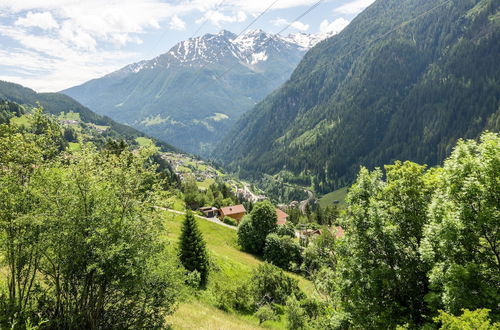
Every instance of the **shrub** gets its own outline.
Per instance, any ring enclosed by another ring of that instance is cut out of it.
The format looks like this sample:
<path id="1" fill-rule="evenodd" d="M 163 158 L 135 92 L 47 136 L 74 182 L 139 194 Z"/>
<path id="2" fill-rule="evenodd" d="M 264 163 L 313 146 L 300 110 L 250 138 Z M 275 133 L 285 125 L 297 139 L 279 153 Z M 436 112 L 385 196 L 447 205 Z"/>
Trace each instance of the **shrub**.
<path id="1" fill-rule="evenodd" d="M 277 316 L 275 312 L 272 307 L 268 304 L 264 305 L 258 309 L 254 315 L 259 319 L 259 325 L 260 325 L 266 321 L 271 320 L 276 320 Z"/>
<path id="2" fill-rule="evenodd" d="M 289 296 L 293 294 L 300 299 L 304 298 L 305 296 L 299 288 L 298 285 L 298 280 L 292 278 L 285 274 L 282 270 L 277 267 L 267 263 L 264 263 L 257 268 L 254 272 L 251 281 L 253 287 L 255 303 L 262 305 L 268 303 L 284 304 Z"/>
<path id="3" fill-rule="evenodd" d="M 255 311 L 255 306 L 253 297 L 253 293 L 249 284 L 250 283 L 244 283 L 236 287 L 226 284 L 222 286 L 216 283 L 212 292 L 216 300 L 216 306 L 220 309 L 226 311 L 236 310 L 242 312 L 247 313 L 251 313 Z"/>
<path id="4" fill-rule="evenodd" d="M 277 228 L 276 233 L 281 236 L 288 236 L 293 238 L 297 237 L 295 235 L 295 228 L 293 224 L 294 223 L 288 222 L 282 225 L 278 225 Z"/>
<path id="5" fill-rule="evenodd" d="M 298 243 L 294 239 L 289 236 L 280 236 L 274 233 L 267 236 L 266 241 L 264 252 L 264 259 L 269 262 L 279 267 L 284 269 L 289 270 L 293 269 L 293 265 L 300 265 L 302 261 L 301 252 L 302 249 Z"/>
<path id="6" fill-rule="evenodd" d="M 306 324 L 307 318 L 306 314 L 303 308 L 301 307 L 299 302 L 293 294 L 287 299 L 286 306 L 286 312 L 288 323 L 288 329 L 296 330 L 300 329 L 304 329 Z"/>
<path id="7" fill-rule="evenodd" d="M 490 310 L 486 309 L 480 309 L 472 311 L 466 309 L 462 309 L 463 314 L 459 316 L 455 316 L 439 310 L 440 315 L 434 318 L 435 322 L 441 323 L 440 329 L 454 330 L 469 329 L 496 330 L 500 329 L 500 323 L 496 323 L 492 324 L 489 318 L 489 314 Z"/>
<path id="8" fill-rule="evenodd" d="M 236 220 L 230 217 L 226 216 L 223 218 L 223 222 L 226 224 L 233 226 L 238 226 L 238 224 Z"/>
<path id="9" fill-rule="evenodd" d="M 244 219 L 241 224 L 238 231 L 238 241 L 239 243 L 245 251 L 262 255 L 264 251 L 265 242 L 267 235 L 277 230 L 277 218 L 275 208 L 269 201 L 256 203 L 249 216 Z"/>

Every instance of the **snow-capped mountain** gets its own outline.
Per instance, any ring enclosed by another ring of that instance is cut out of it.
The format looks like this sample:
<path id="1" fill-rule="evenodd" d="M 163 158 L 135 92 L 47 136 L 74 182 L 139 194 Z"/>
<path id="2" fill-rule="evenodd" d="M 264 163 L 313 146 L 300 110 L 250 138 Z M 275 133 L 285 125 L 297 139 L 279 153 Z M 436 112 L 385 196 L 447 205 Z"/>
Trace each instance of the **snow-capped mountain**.
<path id="1" fill-rule="evenodd" d="M 208 64 L 222 63 L 233 60 L 252 65 L 265 61 L 271 56 L 281 52 L 294 51 L 305 52 L 316 44 L 331 35 L 325 34 L 316 34 L 294 33 L 284 37 L 280 35 L 272 34 L 267 33 L 260 29 L 251 30 L 239 36 L 227 30 L 223 30 L 217 34 L 207 34 L 203 36 L 192 38 L 178 43 L 167 52 L 151 60 L 138 62 L 127 66 L 120 71 L 136 73 L 142 70 L 152 69 L 158 66 L 168 68 L 173 65 L 190 66 L 204 66 Z"/>
<path id="2" fill-rule="evenodd" d="M 179 42 L 167 52 L 152 59 L 134 63 L 103 77 L 63 91 L 65 93 L 97 112 L 140 129 L 151 135 L 166 141 L 181 149 L 191 152 L 201 154 L 209 150 L 243 113 L 283 83 L 290 75 L 307 50 L 325 37 L 317 35 L 295 34 L 284 36 L 267 33 L 261 30 L 252 30 L 240 35 L 224 30 L 216 34 L 208 34 Z"/>

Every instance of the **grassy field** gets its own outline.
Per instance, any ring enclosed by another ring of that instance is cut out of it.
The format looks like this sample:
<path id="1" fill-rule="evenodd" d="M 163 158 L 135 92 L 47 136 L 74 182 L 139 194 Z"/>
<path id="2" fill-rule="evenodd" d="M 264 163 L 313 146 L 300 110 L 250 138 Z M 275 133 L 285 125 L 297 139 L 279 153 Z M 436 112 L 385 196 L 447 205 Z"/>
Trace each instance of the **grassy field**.
<path id="1" fill-rule="evenodd" d="M 139 146 L 149 146 L 153 144 L 153 141 L 151 139 L 144 137 L 138 137 L 134 140 L 138 143 Z"/>
<path id="2" fill-rule="evenodd" d="M 259 328 L 258 321 L 253 315 L 245 315 L 224 312 L 216 308 L 213 304 L 213 296 L 211 292 L 217 283 L 222 286 L 228 283 L 241 283 L 251 277 L 253 270 L 263 261 L 252 255 L 241 251 L 237 243 L 237 236 L 236 231 L 201 219 L 196 219 L 206 242 L 212 259 L 217 267 L 210 275 L 208 288 L 197 297 L 181 304 L 175 314 L 168 319 L 175 329 L 252 329 Z M 164 215 L 167 237 L 177 245 L 184 216 L 165 211 Z M 301 277 L 294 274 L 288 275 L 298 279 L 301 289 L 310 295 L 314 292 L 312 283 Z M 267 328 L 283 328 L 285 324 L 284 316 L 277 322 L 266 322 L 263 326 Z"/>
<path id="3" fill-rule="evenodd" d="M 59 114 L 58 118 L 61 119 L 66 120 L 70 120 L 81 121 L 80 115 L 81 114 L 70 111 L 71 112 L 65 113 L 63 112 Z"/>
<path id="4" fill-rule="evenodd" d="M 19 117 L 13 117 L 10 119 L 10 123 L 19 126 L 31 127 L 31 120 L 29 115 L 23 115 Z"/>
<path id="5" fill-rule="evenodd" d="M 210 186 L 211 184 L 215 183 L 215 180 L 211 178 L 208 178 L 201 182 L 197 182 L 198 189 L 199 188 L 203 190 L 207 190 Z"/>
<path id="6" fill-rule="evenodd" d="M 68 148 L 69 150 L 74 152 L 77 151 L 81 151 L 81 145 L 79 143 L 69 142 L 68 144 Z"/>
<path id="7" fill-rule="evenodd" d="M 339 202 L 338 206 L 341 208 L 345 208 L 345 198 L 347 194 L 348 187 L 343 187 L 345 188 L 342 188 L 327 194 L 321 197 L 319 200 L 321 207 L 331 206 L 335 200 L 338 200 Z"/>

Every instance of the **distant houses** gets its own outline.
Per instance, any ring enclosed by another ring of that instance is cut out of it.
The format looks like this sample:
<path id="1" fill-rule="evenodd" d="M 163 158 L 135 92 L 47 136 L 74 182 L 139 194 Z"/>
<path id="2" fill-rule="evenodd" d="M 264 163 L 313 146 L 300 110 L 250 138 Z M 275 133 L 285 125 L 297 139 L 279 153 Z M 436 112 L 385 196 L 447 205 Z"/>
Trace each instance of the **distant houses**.
<path id="1" fill-rule="evenodd" d="M 244 206 L 240 204 L 241 205 L 230 206 L 226 207 L 222 207 L 218 212 L 218 216 L 222 221 L 225 217 L 229 217 L 235 220 L 239 223 L 246 214 L 246 210 Z M 289 215 L 276 207 L 277 223 L 279 226 L 287 223 Z M 206 214 L 204 210 L 205 209 L 209 212 L 208 210 L 216 209 L 208 207 L 208 208 L 203 208 L 199 210 Z"/>

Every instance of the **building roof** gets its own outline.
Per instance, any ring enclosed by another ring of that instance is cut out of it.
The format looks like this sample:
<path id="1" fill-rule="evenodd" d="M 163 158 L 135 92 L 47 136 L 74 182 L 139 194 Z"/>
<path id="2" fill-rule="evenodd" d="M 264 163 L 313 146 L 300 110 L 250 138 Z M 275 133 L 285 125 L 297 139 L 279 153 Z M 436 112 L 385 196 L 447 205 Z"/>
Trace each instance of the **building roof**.
<path id="1" fill-rule="evenodd" d="M 223 215 L 227 215 L 236 214 L 245 213 L 246 211 L 243 205 L 239 204 L 241 205 L 230 206 L 221 208 L 221 213 L 225 214 Z"/>
<path id="2" fill-rule="evenodd" d="M 341 238 L 345 236 L 345 233 L 342 227 L 338 226 L 336 226 L 336 229 L 335 234 L 336 238 Z"/>
<path id="3" fill-rule="evenodd" d="M 213 211 L 218 210 L 217 208 L 213 207 L 201 207 L 199 210 L 203 212 L 206 211 Z"/>
<path id="4" fill-rule="evenodd" d="M 280 225 L 285 224 L 287 221 L 287 217 L 288 219 L 289 215 L 278 208 L 276 208 L 277 220 L 277 224 Z"/>

